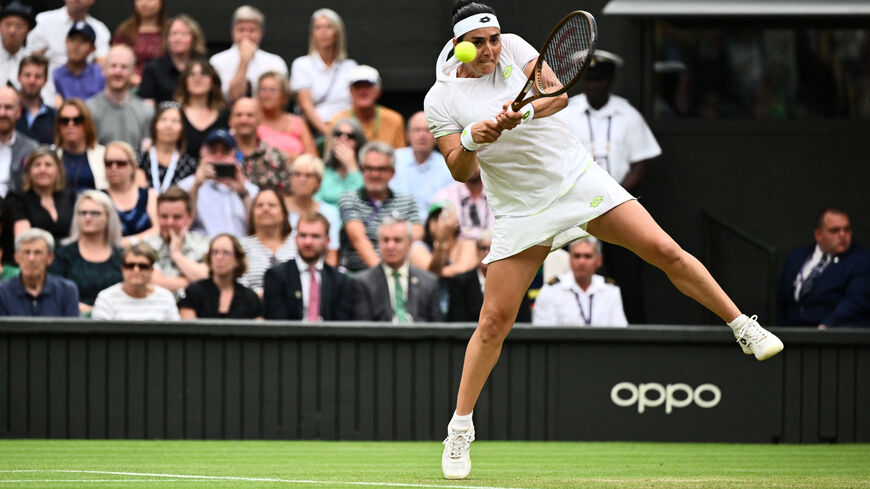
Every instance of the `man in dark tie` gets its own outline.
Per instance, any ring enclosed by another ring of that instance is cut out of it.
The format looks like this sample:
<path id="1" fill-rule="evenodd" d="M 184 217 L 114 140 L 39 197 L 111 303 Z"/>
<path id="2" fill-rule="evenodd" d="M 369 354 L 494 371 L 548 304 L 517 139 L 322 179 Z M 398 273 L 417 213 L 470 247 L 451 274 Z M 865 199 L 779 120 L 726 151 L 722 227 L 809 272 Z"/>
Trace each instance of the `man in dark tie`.
<path id="1" fill-rule="evenodd" d="M 841 208 L 829 205 L 819 213 L 814 234 L 816 244 L 799 248 L 789 252 L 779 282 L 779 321 L 781 325 L 815 326 L 821 329 L 843 326 L 870 326 L 870 252 L 852 241 L 852 233 L 849 215 Z"/>
<path id="2" fill-rule="evenodd" d="M 293 259 L 275 266 L 267 271 L 264 278 L 264 306 L 266 319 L 303 320 L 307 322 L 350 320 L 350 305 L 347 276 L 325 263 L 323 258 L 329 243 L 329 221 L 320 213 L 300 216 L 296 231 L 297 257 Z"/>
<path id="3" fill-rule="evenodd" d="M 350 280 L 354 319 L 368 321 L 387 321 L 399 324 L 414 322 L 430 322 L 443 320 L 439 303 L 439 289 L 437 276 L 429 272 L 412 266 L 408 263 L 413 232 L 411 222 L 394 217 L 387 217 L 381 223 L 378 230 L 378 246 L 382 259 L 382 263 L 369 268 L 353 276 Z"/>

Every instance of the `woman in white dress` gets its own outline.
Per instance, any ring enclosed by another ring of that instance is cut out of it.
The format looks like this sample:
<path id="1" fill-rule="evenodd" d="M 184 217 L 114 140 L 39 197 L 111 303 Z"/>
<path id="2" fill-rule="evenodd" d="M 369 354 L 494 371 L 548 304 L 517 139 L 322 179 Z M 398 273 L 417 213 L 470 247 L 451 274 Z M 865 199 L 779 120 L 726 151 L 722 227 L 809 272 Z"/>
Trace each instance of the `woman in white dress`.
<path id="1" fill-rule="evenodd" d="M 592 157 L 558 117 L 549 117 L 568 105 L 567 95 L 539 99 L 516 112 L 508 108 L 531 74 L 539 53 L 519 36 L 502 33 L 493 8 L 467 0 L 458 0 L 453 7 L 453 37 L 439 54 L 436 66 L 436 82 L 426 96 L 424 106 L 429 124 L 454 178 L 464 182 L 479 164 L 483 183 L 496 218 L 491 251 L 484 261 L 488 264 L 485 297 L 478 325 L 467 347 L 454 417 L 450 423 L 441 462 L 445 478 L 464 479 L 470 470 L 469 444 L 474 438 L 472 411 L 487 378 L 498 359 L 504 339 L 511 329 L 522 298 L 548 252 L 588 234 L 627 248 L 651 264 L 663 270 L 678 289 L 711 310 L 731 326 L 744 351 L 763 360 L 781 351 L 781 341 L 739 310 L 698 260 L 683 250 L 630 194 L 594 163 Z M 461 64 L 452 53 L 454 43 L 467 40 L 478 48 L 475 60 Z"/>

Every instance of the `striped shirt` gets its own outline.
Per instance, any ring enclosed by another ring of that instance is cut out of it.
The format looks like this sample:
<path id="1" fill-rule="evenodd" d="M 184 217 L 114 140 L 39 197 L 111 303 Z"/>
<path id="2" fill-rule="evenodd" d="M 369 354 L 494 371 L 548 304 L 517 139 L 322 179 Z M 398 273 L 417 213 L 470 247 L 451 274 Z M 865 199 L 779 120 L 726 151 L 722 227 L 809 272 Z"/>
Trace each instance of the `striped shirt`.
<path id="1" fill-rule="evenodd" d="M 364 223 L 366 234 L 376 251 L 378 251 L 378 229 L 382 221 L 388 216 L 409 221 L 413 223 L 421 223 L 416 200 L 412 195 L 388 191 L 388 197 L 382 202 L 376 202 L 370 199 L 363 188 L 357 191 L 351 191 L 343 193 L 339 200 L 339 208 L 343 222 L 358 221 Z M 348 270 L 353 271 L 359 271 L 368 267 L 360 258 L 343 228 L 340 238 L 341 242 L 340 250 L 341 256 L 340 264 Z"/>
<path id="2" fill-rule="evenodd" d="M 265 272 L 270 268 L 276 265 L 293 259 L 297 253 L 295 238 L 295 233 L 291 233 L 279 249 L 274 252 L 263 244 L 255 235 L 247 236 L 239 239 L 247 259 L 247 272 L 239 278 L 240 283 L 258 293 L 262 292 Z"/>
<path id="3" fill-rule="evenodd" d="M 97 295 L 91 317 L 95 319 L 108 320 L 127 320 L 146 321 L 151 320 L 158 321 L 179 320 L 180 318 L 174 295 L 166 289 L 155 285 L 153 293 L 143 298 L 135 298 L 128 295 L 122 288 L 123 283 L 118 283 L 103 290 Z"/>

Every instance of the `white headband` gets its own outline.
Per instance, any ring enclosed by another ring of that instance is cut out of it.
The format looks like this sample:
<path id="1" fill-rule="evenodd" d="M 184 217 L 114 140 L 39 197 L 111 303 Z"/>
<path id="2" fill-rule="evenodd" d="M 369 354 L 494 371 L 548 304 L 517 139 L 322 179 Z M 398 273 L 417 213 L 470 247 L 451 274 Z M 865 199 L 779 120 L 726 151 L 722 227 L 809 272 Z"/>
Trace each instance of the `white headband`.
<path id="1" fill-rule="evenodd" d="M 456 23 L 453 28 L 454 37 L 458 38 L 466 33 L 479 28 L 490 27 L 500 28 L 497 18 L 494 14 L 486 13 L 481 13 L 470 16 Z"/>

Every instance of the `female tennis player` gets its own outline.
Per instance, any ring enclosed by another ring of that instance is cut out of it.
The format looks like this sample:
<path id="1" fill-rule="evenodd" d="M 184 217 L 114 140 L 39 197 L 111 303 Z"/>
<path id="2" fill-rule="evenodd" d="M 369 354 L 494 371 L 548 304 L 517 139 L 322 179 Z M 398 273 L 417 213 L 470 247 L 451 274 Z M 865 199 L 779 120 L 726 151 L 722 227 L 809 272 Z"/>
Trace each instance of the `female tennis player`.
<path id="1" fill-rule="evenodd" d="M 764 360 L 783 350 L 782 341 L 738 310 L 703 265 L 663 231 L 639 202 L 593 162 L 593 158 L 558 117 L 550 117 L 568 105 L 567 95 L 540 98 L 516 111 L 510 110 L 510 103 L 522 89 L 535 64 L 539 52 L 521 38 L 512 34 L 503 34 L 493 8 L 470 0 L 458 0 L 453 7 L 453 37 L 439 55 L 436 66 L 436 82 L 426 96 L 424 106 L 430 127 L 456 181 L 465 181 L 479 164 L 487 196 L 496 216 L 491 251 L 484 261 L 489 263 L 483 305 L 477 327 L 467 346 L 455 413 L 449 424 L 442 460 L 443 473 L 447 479 L 463 479 L 471 472 L 470 445 L 474 438 L 472 411 L 513 324 L 524 294 L 548 253 L 587 234 L 626 247 L 651 264 L 663 270 L 678 289 L 716 314 L 731 327 L 745 353 Z M 460 63 L 451 52 L 458 41 L 471 41 L 477 48 L 477 57 L 469 63 Z"/>

